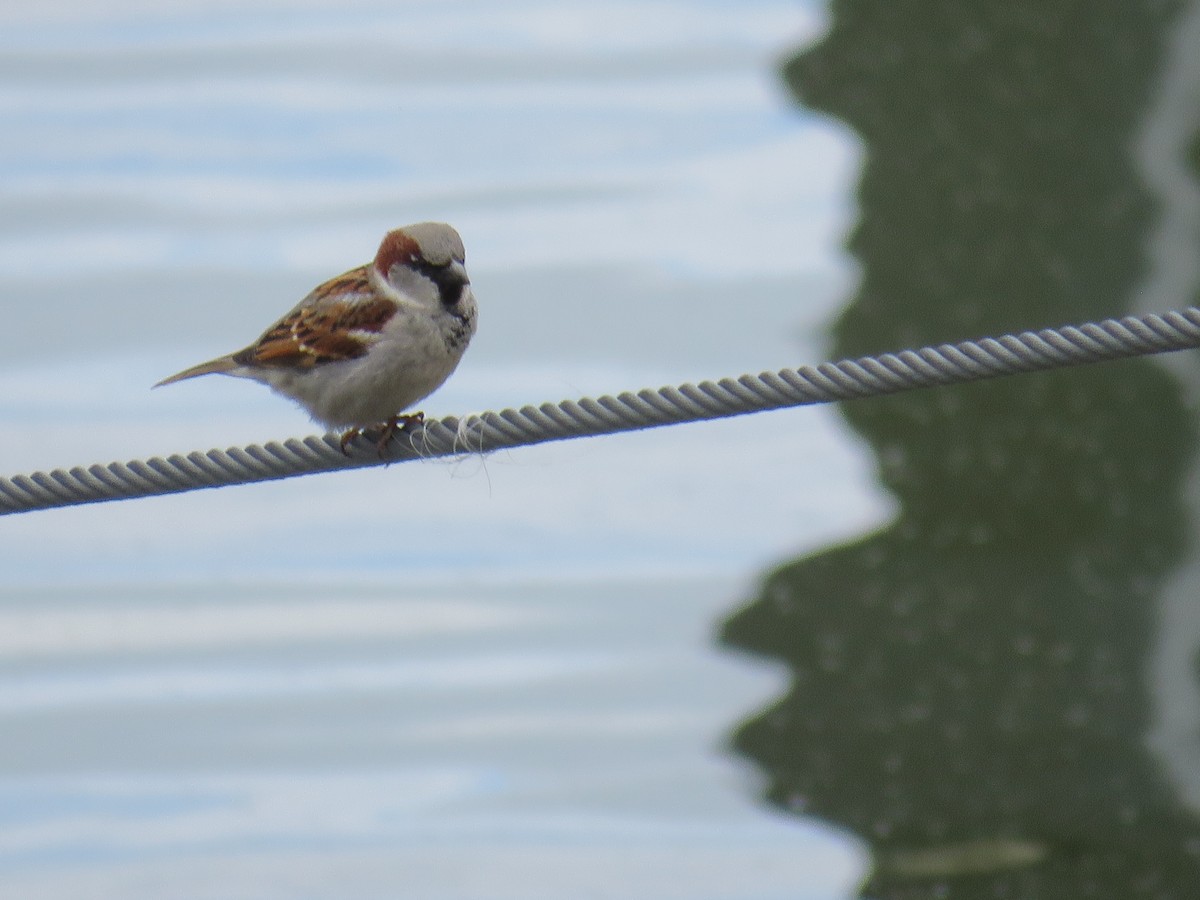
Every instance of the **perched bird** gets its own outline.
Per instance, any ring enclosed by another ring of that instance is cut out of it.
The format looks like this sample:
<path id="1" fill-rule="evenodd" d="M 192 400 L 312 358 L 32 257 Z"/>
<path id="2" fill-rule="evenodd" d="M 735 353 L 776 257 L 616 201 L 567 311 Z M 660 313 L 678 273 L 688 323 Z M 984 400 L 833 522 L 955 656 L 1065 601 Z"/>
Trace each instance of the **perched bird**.
<path id="1" fill-rule="evenodd" d="M 445 223 L 424 222 L 393 230 L 384 237 L 374 260 L 320 285 L 247 348 L 189 368 L 158 383 L 156 387 L 207 374 L 216 373 L 256 380 L 300 404 L 317 421 L 330 428 L 343 429 L 342 450 L 357 435 L 380 428 L 379 452 L 398 429 L 421 422 L 424 414 L 401 414 L 442 385 L 459 363 L 476 329 L 477 306 L 464 265 L 465 252 L 459 234 Z"/>

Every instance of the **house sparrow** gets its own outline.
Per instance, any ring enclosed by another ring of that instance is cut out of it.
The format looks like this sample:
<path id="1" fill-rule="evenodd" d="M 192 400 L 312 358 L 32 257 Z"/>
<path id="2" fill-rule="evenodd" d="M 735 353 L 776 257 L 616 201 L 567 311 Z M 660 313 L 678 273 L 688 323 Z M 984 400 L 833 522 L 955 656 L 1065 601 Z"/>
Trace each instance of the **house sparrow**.
<path id="1" fill-rule="evenodd" d="M 397 429 L 423 421 L 423 413 L 400 414 L 436 390 L 455 369 L 476 329 L 477 306 L 464 265 L 464 248 L 459 234 L 448 224 L 424 222 L 393 230 L 384 237 L 374 260 L 320 285 L 246 349 L 191 367 L 158 383 L 156 387 L 214 372 L 259 381 L 300 404 L 317 421 L 330 428 L 346 429 L 340 442 L 344 452 L 349 441 L 366 430 L 383 429 L 377 445 L 380 452 Z"/>

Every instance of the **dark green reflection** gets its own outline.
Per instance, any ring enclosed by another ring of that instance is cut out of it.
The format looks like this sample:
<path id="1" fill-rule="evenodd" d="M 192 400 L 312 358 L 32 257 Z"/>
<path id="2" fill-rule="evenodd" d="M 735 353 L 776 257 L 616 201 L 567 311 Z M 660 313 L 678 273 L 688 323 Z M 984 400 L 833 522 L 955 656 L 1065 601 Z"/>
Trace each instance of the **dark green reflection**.
<path id="1" fill-rule="evenodd" d="M 846 827 L 870 843 L 877 866 L 863 893 L 876 898 L 1200 897 L 1200 823 L 1184 806 L 1144 742 L 1154 702 L 1147 676 L 1157 622 L 1157 598 L 1189 540 L 1180 491 L 1193 449 L 1192 427 L 1177 384 L 1156 362 L 1142 360 L 843 405 L 845 417 L 875 451 L 882 481 L 901 506 L 896 522 L 877 534 L 786 564 L 767 576 L 759 597 L 725 624 L 726 643 L 788 664 L 794 680 L 784 699 L 737 729 L 735 747 L 766 770 L 771 803 Z M 1131 158 L 1179 9 L 1176 3 L 1051 0 L 834 0 L 832 30 L 819 45 L 786 64 L 786 79 L 802 103 L 848 122 L 865 144 L 859 218 L 849 244 L 862 265 L 862 284 L 833 332 L 838 357 L 1124 313 L 1145 273 L 1144 247 L 1156 213 Z"/>

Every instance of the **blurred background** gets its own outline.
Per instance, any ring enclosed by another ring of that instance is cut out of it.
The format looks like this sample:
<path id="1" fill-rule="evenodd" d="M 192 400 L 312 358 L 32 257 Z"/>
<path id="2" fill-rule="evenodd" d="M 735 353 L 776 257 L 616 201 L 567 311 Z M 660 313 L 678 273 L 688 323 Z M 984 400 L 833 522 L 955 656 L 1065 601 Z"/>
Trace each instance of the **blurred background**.
<path id="1" fill-rule="evenodd" d="M 504 453 L 0 519 L 0 897 L 386 897 L 481 898 L 1192 897 L 1200 872 L 1196 569 L 1192 537 L 1195 356 L 1175 356 Z M 448 220 L 464 235 L 481 329 L 458 374 L 423 407 L 431 417 L 726 375 L 1194 302 L 1196 277 L 1200 10 L 1193 4 L 1009 0 L 963 5 L 925 0 L 637 0 L 585 3 L 54 0 L 0 6 L 0 461 L 6 474 L 310 434 L 304 414 L 255 384 L 217 378 L 149 391 L 164 374 L 244 345 L 318 282 L 369 259 L 386 229 L 422 219 Z"/>

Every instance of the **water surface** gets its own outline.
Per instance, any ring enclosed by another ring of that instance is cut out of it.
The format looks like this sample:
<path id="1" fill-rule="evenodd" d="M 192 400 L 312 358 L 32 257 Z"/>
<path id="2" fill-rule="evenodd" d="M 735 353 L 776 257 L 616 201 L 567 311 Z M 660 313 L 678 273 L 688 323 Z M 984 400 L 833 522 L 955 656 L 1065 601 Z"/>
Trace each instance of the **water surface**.
<path id="1" fill-rule="evenodd" d="M 882 521 L 889 506 L 870 481 L 868 459 L 831 410 L 812 410 L 501 454 L 10 518 L 0 523 L 0 895 L 15 897 L 609 897 L 752 898 L 844 895 L 863 869 L 854 843 L 818 824 L 769 815 L 756 804 L 757 774 L 724 749 L 730 725 L 782 685 L 778 672 L 714 648 L 713 625 L 751 591 L 756 571 L 800 546 L 816 547 Z M 819 8 L 787 2 L 460 3 L 57 3 L 0 12 L 0 276 L 7 326 L 0 330 L 0 411 L 7 473 L 309 434 L 305 416 L 256 385 L 213 379 L 150 392 L 164 374 L 244 344 L 318 281 L 369 258 L 385 230 L 414 220 L 445 219 L 462 231 L 482 311 L 480 333 L 459 373 L 424 409 L 435 416 L 759 370 L 821 359 L 826 323 L 854 276 L 840 245 L 856 148 L 842 130 L 793 108 L 775 70 L 779 57 L 820 30 Z M 801 466 L 806 489 L 780 491 Z"/>

